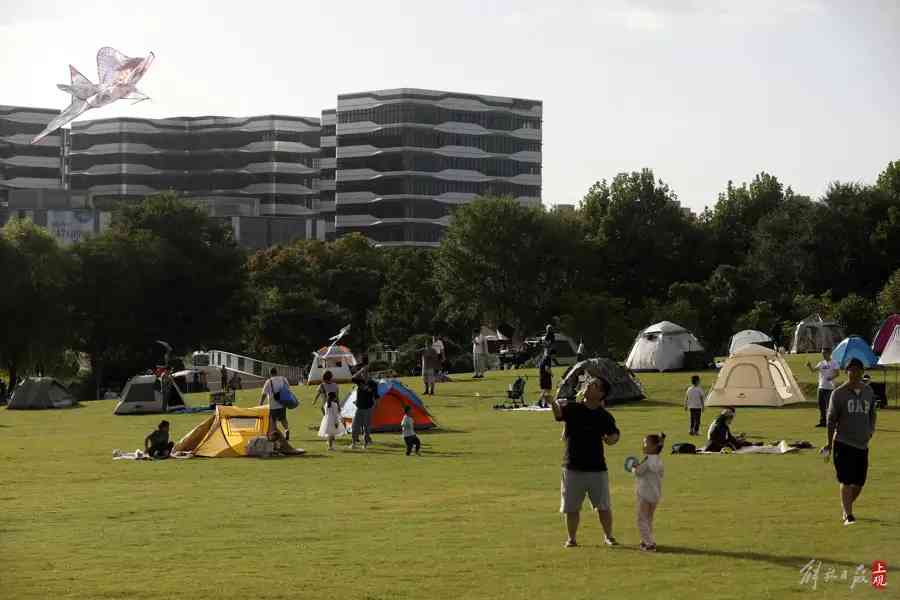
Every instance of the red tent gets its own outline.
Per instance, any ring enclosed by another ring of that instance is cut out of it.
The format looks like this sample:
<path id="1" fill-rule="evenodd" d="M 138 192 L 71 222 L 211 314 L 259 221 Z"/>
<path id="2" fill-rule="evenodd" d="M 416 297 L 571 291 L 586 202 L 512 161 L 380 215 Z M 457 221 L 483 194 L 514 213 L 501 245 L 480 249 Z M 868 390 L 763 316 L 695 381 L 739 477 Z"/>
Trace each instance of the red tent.
<path id="1" fill-rule="evenodd" d="M 373 432 L 401 431 L 400 423 L 404 415 L 404 406 L 411 406 L 411 414 L 417 431 L 436 427 L 435 422 L 422 401 L 412 390 L 406 387 L 399 382 L 391 380 L 383 380 L 378 382 L 378 391 L 379 397 L 372 415 L 371 427 Z M 346 424 L 351 423 L 356 412 L 356 388 L 346 400 L 341 415 Z"/>
<path id="2" fill-rule="evenodd" d="M 872 349 L 876 354 L 880 355 L 883 351 L 891 336 L 894 330 L 895 326 L 900 325 L 900 315 L 896 314 L 892 314 L 884 321 L 875 336 L 872 345 Z"/>

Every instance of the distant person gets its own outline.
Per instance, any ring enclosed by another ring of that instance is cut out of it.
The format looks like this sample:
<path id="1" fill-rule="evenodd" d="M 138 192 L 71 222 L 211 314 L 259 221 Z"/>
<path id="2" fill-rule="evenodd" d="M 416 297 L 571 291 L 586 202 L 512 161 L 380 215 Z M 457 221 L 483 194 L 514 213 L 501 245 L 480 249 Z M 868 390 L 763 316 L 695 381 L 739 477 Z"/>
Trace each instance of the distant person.
<path id="1" fill-rule="evenodd" d="M 220 370 L 220 386 L 222 391 L 226 391 L 228 380 L 229 382 L 228 372 L 225 366 L 223 365 Z"/>
<path id="2" fill-rule="evenodd" d="M 653 532 L 653 520 L 656 509 L 661 499 L 662 482 L 664 470 L 660 454 L 666 437 L 664 433 L 646 435 L 643 441 L 642 449 L 645 456 L 643 460 L 631 469 L 636 478 L 637 524 L 641 539 L 640 547 L 641 551 L 656 551 L 656 544 Z"/>
<path id="3" fill-rule="evenodd" d="M 583 340 L 580 340 L 576 352 L 576 363 L 582 362 L 586 358 L 585 354 L 585 350 Z"/>
<path id="4" fill-rule="evenodd" d="M 684 409 L 690 412 L 690 418 L 689 435 L 699 435 L 700 424 L 702 411 L 704 407 L 704 401 L 705 395 L 703 390 L 700 386 L 700 377 L 694 374 L 691 379 L 691 384 L 685 392 Z"/>
<path id="5" fill-rule="evenodd" d="M 263 386 L 258 405 L 268 402 L 270 417 L 270 429 L 277 430 L 277 423 L 281 423 L 284 430 L 284 436 L 286 440 L 290 440 L 290 433 L 288 420 L 286 414 L 287 408 L 279 402 L 280 393 L 284 389 L 289 388 L 290 384 L 286 378 L 277 374 L 277 369 L 273 366 L 270 370 L 270 376 L 266 381 Z"/>
<path id="6" fill-rule="evenodd" d="M 822 353 L 823 359 L 817 363 L 814 368 L 808 361 L 806 364 L 807 368 L 814 373 L 818 373 L 818 402 L 820 417 L 819 421 L 816 427 L 826 427 L 826 413 L 829 400 L 835 387 L 835 378 L 840 374 L 840 365 L 832 359 L 832 352 L 830 348 L 823 348 Z"/>
<path id="7" fill-rule="evenodd" d="M 547 357 L 551 356 L 556 339 L 555 331 L 551 324 L 547 324 L 545 328 L 545 333 L 541 340 L 541 343 L 544 350 L 544 356 Z"/>
<path id="8" fill-rule="evenodd" d="M 438 354 L 441 365 L 445 363 L 447 359 L 446 354 L 446 350 L 445 345 L 443 341 L 440 336 L 436 335 L 432 337 L 432 347 Z"/>
<path id="9" fill-rule="evenodd" d="M 425 390 L 424 395 L 434 395 L 437 375 L 440 370 L 441 366 L 440 356 L 433 346 L 427 346 L 424 350 L 422 356 L 422 373 Z"/>
<path id="10" fill-rule="evenodd" d="M 413 450 L 417 455 L 420 455 L 421 443 L 419 438 L 415 433 L 414 424 L 414 420 L 411 414 L 411 406 L 407 404 L 404 407 L 404 416 L 401 421 L 402 436 L 406 447 L 406 455 L 409 456 Z"/>
<path id="11" fill-rule="evenodd" d="M 487 348 L 485 337 L 477 329 L 473 331 L 472 345 L 473 361 L 473 379 L 483 378 L 484 376 Z"/>
<path id="12" fill-rule="evenodd" d="M 191 389 L 192 392 L 197 392 L 202 391 L 200 385 L 200 372 L 195 370 L 192 374 Z"/>
<path id="13" fill-rule="evenodd" d="M 539 362 L 539 380 L 540 394 L 538 402 L 538 406 L 542 408 L 549 407 L 553 397 L 553 387 L 551 362 L 549 358 L 545 357 Z"/>
<path id="14" fill-rule="evenodd" d="M 339 387 L 333 380 L 333 374 L 330 370 L 326 370 L 323 374 L 322 381 L 318 387 L 312 403 L 314 407 L 321 396 L 323 402 L 321 408 L 322 414 L 325 415 L 325 406 L 329 394 L 333 393 L 339 398 Z"/>
<path id="15" fill-rule="evenodd" d="M 335 451 L 335 439 L 346 434 L 346 429 L 342 421 L 340 413 L 340 406 L 335 392 L 329 392 L 325 400 L 324 407 L 324 412 L 318 432 L 318 436 L 327 440 L 328 450 Z"/>
<path id="16" fill-rule="evenodd" d="M 580 513 L 585 495 L 589 496 L 592 505 L 597 512 L 604 534 L 604 544 L 612 546 L 618 544 L 612 534 L 612 516 L 607 467 L 604 456 L 604 444 L 613 445 L 618 442 L 620 433 L 611 414 L 602 405 L 611 388 L 606 380 L 598 378 L 589 382 L 585 390 L 583 402 L 569 402 L 565 399 L 556 399 L 550 403 L 555 419 L 565 423 L 564 437 L 565 443 L 561 480 L 561 503 L 560 512 L 564 514 L 568 536 L 565 547 L 577 547 L 576 536 L 580 520 Z"/>
<path id="17" fill-rule="evenodd" d="M 6 383 L 1 377 L 0 380 L 0 402 L 5 401 L 6 397 L 7 388 Z"/>
<path id="18" fill-rule="evenodd" d="M 169 457 L 174 447 L 174 442 L 169 441 L 169 430 L 170 424 L 166 419 L 159 423 L 158 428 L 148 435 L 144 441 L 145 451 L 150 457 L 163 459 Z"/>
<path id="19" fill-rule="evenodd" d="M 853 511 L 853 504 L 858 498 L 867 479 L 869 443 L 875 433 L 877 401 L 871 387 L 863 382 L 864 368 L 863 364 L 858 358 L 852 358 L 847 367 L 848 381 L 832 392 L 827 411 L 827 438 L 823 453 L 832 455 L 837 478 L 839 482 L 844 525 L 853 525 L 856 521 Z"/>
<path id="20" fill-rule="evenodd" d="M 235 390 L 242 390 L 242 379 L 238 373 L 235 373 L 231 380 L 229 384 L 230 389 Z"/>
<path id="21" fill-rule="evenodd" d="M 740 436 L 736 437 L 730 432 L 730 426 L 735 416 L 735 411 L 731 408 L 724 408 L 709 427 L 707 435 L 708 440 L 704 450 L 708 452 L 719 452 L 725 448 L 736 450 L 742 447 L 751 445 Z"/>
<path id="22" fill-rule="evenodd" d="M 351 429 L 351 440 L 350 449 L 356 449 L 362 436 L 363 450 L 373 443 L 371 435 L 371 421 L 378 394 L 376 382 L 368 376 L 368 369 L 362 369 L 354 376 L 353 381 L 356 385 L 356 411 L 353 418 Z"/>

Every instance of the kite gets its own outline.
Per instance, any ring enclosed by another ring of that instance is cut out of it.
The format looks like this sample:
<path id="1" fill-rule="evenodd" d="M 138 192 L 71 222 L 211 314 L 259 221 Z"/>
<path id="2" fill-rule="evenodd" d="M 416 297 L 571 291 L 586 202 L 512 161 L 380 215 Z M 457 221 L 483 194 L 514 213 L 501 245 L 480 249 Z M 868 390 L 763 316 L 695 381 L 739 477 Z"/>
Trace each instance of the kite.
<path id="1" fill-rule="evenodd" d="M 30 143 L 36 143 L 57 129 L 69 123 L 88 110 L 101 107 L 121 99 L 135 100 L 134 104 L 150 98 L 135 87 L 149 68 L 155 56 L 151 51 L 148 56 L 135 58 L 129 57 L 110 47 L 102 47 L 97 54 L 98 83 L 94 84 L 71 64 L 69 66 L 71 81 L 70 85 L 58 84 L 59 89 L 71 94 L 71 103 L 39 134 Z"/>

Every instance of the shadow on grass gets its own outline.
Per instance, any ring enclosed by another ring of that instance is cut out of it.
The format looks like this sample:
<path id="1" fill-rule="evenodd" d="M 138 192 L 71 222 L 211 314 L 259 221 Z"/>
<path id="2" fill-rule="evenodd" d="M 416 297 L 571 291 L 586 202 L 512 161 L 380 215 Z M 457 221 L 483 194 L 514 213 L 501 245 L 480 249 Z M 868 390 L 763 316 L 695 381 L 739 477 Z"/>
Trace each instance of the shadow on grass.
<path id="1" fill-rule="evenodd" d="M 416 432 L 417 435 L 428 435 L 426 436 L 445 434 L 467 434 L 471 431 L 451 428 L 439 426 L 438 427 L 431 429 L 419 431 Z"/>
<path id="2" fill-rule="evenodd" d="M 800 569 L 810 561 L 820 557 L 808 556 L 778 555 L 759 552 L 746 552 L 677 546 L 659 545 L 657 554 L 669 554 L 687 556 L 694 556 L 728 558 L 766 563 L 782 567 Z M 860 563 L 827 559 L 828 564 L 839 565 L 850 568 L 856 568 Z M 639 547 L 629 547 L 622 548 L 640 552 Z"/>

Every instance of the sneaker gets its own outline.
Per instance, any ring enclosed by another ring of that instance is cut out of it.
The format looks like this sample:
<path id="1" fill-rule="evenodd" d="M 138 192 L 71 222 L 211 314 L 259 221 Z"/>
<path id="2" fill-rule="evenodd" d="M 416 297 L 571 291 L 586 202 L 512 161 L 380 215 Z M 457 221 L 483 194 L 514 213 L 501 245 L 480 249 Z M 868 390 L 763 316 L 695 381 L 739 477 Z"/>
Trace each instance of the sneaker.
<path id="1" fill-rule="evenodd" d="M 854 516 L 852 515 L 847 515 L 842 523 L 846 526 L 852 525 L 855 524 L 856 520 Z"/>
<path id="2" fill-rule="evenodd" d="M 614 537 L 604 536 L 604 543 L 608 546 L 617 546 L 618 544 L 617 540 Z"/>
<path id="3" fill-rule="evenodd" d="M 564 547 L 569 548 L 573 547 L 577 547 L 578 545 L 576 540 L 569 539 L 564 543 Z"/>

